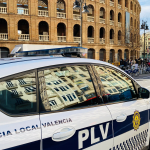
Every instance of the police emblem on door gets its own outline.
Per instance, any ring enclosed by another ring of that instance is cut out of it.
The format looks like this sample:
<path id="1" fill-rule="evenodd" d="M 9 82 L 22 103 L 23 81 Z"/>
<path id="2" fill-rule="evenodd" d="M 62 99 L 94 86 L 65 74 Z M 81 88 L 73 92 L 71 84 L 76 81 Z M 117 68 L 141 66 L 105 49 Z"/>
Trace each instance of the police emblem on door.
<path id="1" fill-rule="evenodd" d="M 133 117 L 133 127 L 136 132 L 139 127 L 140 125 L 140 119 L 141 121 L 140 115 L 138 111 L 135 111 Z"/>

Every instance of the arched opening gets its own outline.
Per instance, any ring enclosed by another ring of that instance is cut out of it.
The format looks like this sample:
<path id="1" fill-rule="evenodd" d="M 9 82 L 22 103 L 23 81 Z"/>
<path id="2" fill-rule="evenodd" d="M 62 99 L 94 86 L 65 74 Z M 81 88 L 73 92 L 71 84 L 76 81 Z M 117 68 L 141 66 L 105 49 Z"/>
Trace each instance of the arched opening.
<path id="1" fill-rule="evenodd" d="M 113 0 L 109 0 L 113 2 L 115 1 Z"/>
<path id="2" fill-rule="evenodd" d="M 110 55 L 109 62 L 112 63 L 115 61 L 115 53 L 114 49 L 111 49 L 110 51 Z"/>
<path id="3" fill-rule="evenodd" d="M 66 18 L 66 8 L 65 1 L 63 0 L 57 0 L 57 18 Z"/>
<path id="4" fill-rule="evenodd" d="M 57 32 L 58 42 L 66 42 L 66 25 L 63 23 L 59 23 L 57 26 Z"/>
<path id="5" fill-rule="evenodd" d="M 110 39 L 114 39 L 114 30 L 112 28 L 110 31 Z"/>
<path id="6" fill-rule="evenodd" d="M 136 14 L 136 3 L 134 6 L 134 11 Z"/>
<path id="7" fill-rule="evenodd" d="M 29 14 L 28 7 L 28 0 L 17 0 L 17 13 L 19 14 L 28 15 Z"/>
<path id="8" fill-rule="evenodd" d="M 88 29 L 88 43 L 94 43 L 94 27 L 93 26 L 89 26 Z"/>
<path id="9" fill-rule="evenodd" d="M 130 59 L 133 60 L 134 60 L 134 50 L 131 50 Z"/>
<path id="10" fill-rule="evenodd" d="M 133 42 L 134 38 L 133 40 L 133 35 L 134 34 L 130 33 L 130 42 Z"/>
<path id="11" fill-rule="evenodd" d="M 95 50 L 93 49 L 88 49 L 88 58 L 93 59 L 95 59 Z"/>
<path id="12" fill-rule="evenodd" d="M 0 19 L 0 40 L 8 40 L 8 36 L 7 23 L 5 19 Z"/>
<path id="13" fill-rule="evenodd" d="M 105 10 L 102 6 L 100 9 L 100 18 L 106 19 L 105 18 Z"/>
<path id="14" fill-rule="evenodd" d="M 122 5 L 122 1 L 120 0 L 118 0 L 118 4 L 121 5 Z"/>
<path id="15" fill-rule="evenodd" d="M 47 22 L 43 21 L 42 20 L 39 24 L 39 41 L 49 41 L 49 26 Z"/>
<path id="16" fill-rule="evenodd" d="M 100 49 L 99 55 L 100 53 L 99 59 L 102 61 L 106 61 L 106 50 L 104 49 Z"/>
<path id="17" fill-rule="evenodd" d="M 75 24 L 73 28 L 73 30 L 74 42 L 80 42 L 80 26 L 81 25 Z"/>
<path id="18" fill-rule="evenodd" d="M 130 9 L 133 10 L 133 2 L 131 1 L 130 5 Z"/>
<path id="19" fill-rule="evenodd" d="M 87 21 L 94 22 L 94 9 L 93 5 L 89 5 L 88 8 L 89 13 L 87 15 Z"/>
<path id="20" fill-rule="evenodd" d="M 6 14 L 7 12 L 7 1 L 5 0 L 1 0 L 0 3 L 0 13 Z"/>
<path id="21" fill-rule="evenodd" d="M 80 13 L 80 9 L 73 9 L 73 19 L 76 20 L 80 20 L 81 18 Z M 80 3 L 77 4 L 80 6 Z M 73 2 L 73 6 L 74 8 L 74 4 Z"/>
<path id="22" fill-rule="evenodd" d="M 121 40 L 121 31 L 119 29 L 118 34 L 118 40 Z"/>
<path id="23" fill-rule="evenodd" d="M 100 38 L 100 44 L 105 44 L 105 29 L 106 28 L 102 27 L 100 29 L 100 36 L 99 34 Z"/>
<path id="24" fill-rule="evenodd" d="M 124 54 L 124 59 L 126 59 L 124 60 L 129 59 L 129 50 L 127 49 L 125 49 Z"/>
<path id="25" fill-rule="evenodd" d="M 48 0 L 38 0 L 38 15 L 41 16 L 48 16 Z"/>
<path id="26" fill-rule="evenodd" d="M 110 20 L 113 20 L 114 22 L 114 11 L 112 9 L 110 12 Z"/>
<path id="27" fill-rule="evenodd" d="M 120 22 L 122 22 L 122 17 L 121 13 L 118 13 L 118 22 L 122 23 Z"/>
<path id="28" fill-rule="evenodd" d="M 133 26 L 133 20 L 132 16 L 130 20 L 131 26 Z"/>
<path id="29" fill-rule="evenodd" d="M 0 47 L 0 58 L 7 58 L 9 54 L 9 49 L 5 47 Z"/>
<path id="30" fill-rule="evenodd" d="M 136 30 L 136 18 L 134 21 L 134 26 Z"/>
<path id="31" fill-rule="evenodd" d="M 118 50 L 118 60 L 119 62 L 122 58 L 122 50 Z"/>
<path id="32" fill-rule="evenodd" d="M 125 0 L 125 7 L 128 8 L 128 0 Z"/>
<path id="33" fill-rule="evenodd" d="M 24 20 L 19 20 L 18 25 L 18 40 L 27 40 L 28 42 L 29 38 L 29 25 L 28 21 L 27 21 L 23 19 Z"/>

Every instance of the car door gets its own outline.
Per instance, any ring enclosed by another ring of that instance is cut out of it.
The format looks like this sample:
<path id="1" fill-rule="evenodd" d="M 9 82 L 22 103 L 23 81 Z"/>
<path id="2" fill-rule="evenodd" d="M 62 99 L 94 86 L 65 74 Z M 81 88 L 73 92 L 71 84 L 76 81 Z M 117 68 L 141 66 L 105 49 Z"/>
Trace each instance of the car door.
<path id="1" fill-rule="evenodd" d="M 138 99 L 137 96 L 137 91 L 134 84 L 133 83 L 132 79 L 131 79 L 122 72 L 112 67 L 106 66 L 96 65 L 92 68 L 98 73 L 97 78 L 103 87 L 105 91 L 105 94 L 103 95 L 103 99 L 107 105 L 107 107 L 110 111 L 113 119 L 114 143 L 114 149 L 141 149 L 146 146 L 146 142 L 148 133 L 148 110 L 146 101 L 143 99 Z"/>
<path id="2" fill-rule="evenodd" d="M 36 78 L 36 74 L 34 71 L 28 72 L 15 75 L 6 78 L 0 79 L 0 149 L 19 150 L 25 150 L 29 149 L 36 150 L 40 150 L 41 134 L 39 115 L 37 111 L 38 105 L 37 106 Z"/>
<path id="3" fill-rule="evenodd" d="M 40 117 L 42 129 L 42 138 L 43 150 L 56 150 L 60 149 L 71 150 L 85 149 L 98 150 L 101 148 L 108 150 L 113 147 L 112 124 L 112 119 L 110 113 L 108 109 L 98 97 L 98 93 L 94 90 L 99 91 L 98 86 L 94 86 L 92 78 L 93 74 L 91 71 L 90 66 L 84 65 L 60 65 L 62 66 L 57 66 L 41 69 L 38 71 L 39 83 L 40 94 L 41 100 L 41 110 Z"/>

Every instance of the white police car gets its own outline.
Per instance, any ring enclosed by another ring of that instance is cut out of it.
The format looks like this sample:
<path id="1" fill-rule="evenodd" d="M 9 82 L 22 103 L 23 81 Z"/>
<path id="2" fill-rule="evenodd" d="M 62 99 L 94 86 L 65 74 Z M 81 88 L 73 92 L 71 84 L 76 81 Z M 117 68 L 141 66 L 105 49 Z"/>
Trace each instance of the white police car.
<path id="1" fill-rule="evenodd" d="M 2 59 L 0 61 L 0 145 L 0 149 L 15 150 L 79 150 L 83 149 L 90 150 L 136 150 L 148 149 L 150 132 L 149 134 L 150 104 L 149 91 L 141 87 L 137 82 L 124 72 L 118 68 L 105 62 L 90 59 L 61 57 L 52 58 L 48 57 L 21 57 Z M 32 55 L 36 52 L 25 52 L 27 53 L 18 53 L 18 55 Z M 40 52 L 35 53 L 39 54 Z"/>

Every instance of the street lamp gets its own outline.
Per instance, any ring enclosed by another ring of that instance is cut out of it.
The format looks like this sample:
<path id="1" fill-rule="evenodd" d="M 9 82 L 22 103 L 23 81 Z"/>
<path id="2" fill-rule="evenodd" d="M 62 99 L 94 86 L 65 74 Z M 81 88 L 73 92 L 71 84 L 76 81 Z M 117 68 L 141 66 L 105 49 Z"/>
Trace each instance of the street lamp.
<path id="1" fill-rule="evenodd" d="M 88 6 L 86 4 L 86 0 L 85 1 L 85 3 L 83 7 L 83 11 L 82 12 L 82 7 L 84 0 L 75 0 L 73 9 L 76 10 L 80 10 L 80 19 L 81 23 L 80 28 L 80 47 L 82 47 L 82 21 L 83 17 L 82 19 L 82 13 L 89 13 L 88 8 Z"/>
<path id="2" fill-rule="evenodd" d="M 149 28 L 147 24 L 147 21 L 143 21 L 142 19 L 142 22 L 141 29 L 144 29 L 144 60 L 145 58 L 145 30 L 149 30 Z"/>

